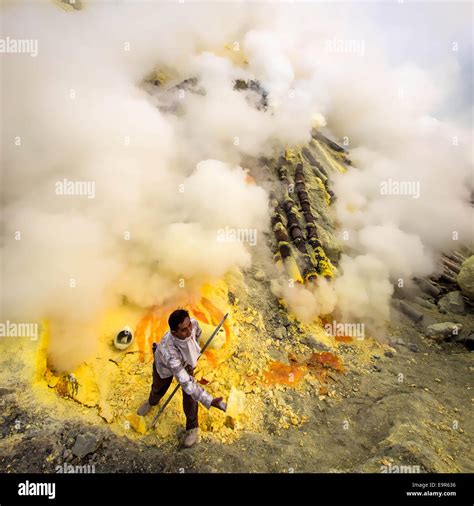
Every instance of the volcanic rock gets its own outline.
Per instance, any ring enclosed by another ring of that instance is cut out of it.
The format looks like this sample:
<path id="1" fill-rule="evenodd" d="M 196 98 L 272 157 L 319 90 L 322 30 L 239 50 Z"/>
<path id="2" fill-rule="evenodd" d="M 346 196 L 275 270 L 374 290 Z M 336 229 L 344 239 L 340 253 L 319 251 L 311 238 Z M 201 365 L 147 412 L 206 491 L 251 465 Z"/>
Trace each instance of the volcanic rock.
<path id="1" fill-rule="evenodd" d="M 457 277 L 457 281 L 460 287 L 463 294 L 468 297 L 472 300 L 474 300 L 474 255 L 472 255 L 462 263 L 461 269 Z"/>
<path id="2" fill-rule="evenodd" d="M 449 322 L 444 322 L 442 323 L 432 324 L 427 327 L 427 337 L 438 340 L 443 340 L 458 335 L 461 329 L 462 329 L 462 325 Z"/>
<path id="3" fill-rule="evenodd" d="M 81 459 L 85 456 L 95 451 L 98 445 L 99 441 L 96 435 L 90 432 L 86 432 L 77 436 L 75 443 L 72 449 L 72 453 Z"/>
<path id="4" fill-rule="evenodd" d="M 447 312 L 451 312 L 457 314 L 465 314 L 465 306 L 464 301 L 462 295 L 460 291 L 453 291 L 448 293 L 439 300 L 438 303 L 440 310 Z"/>

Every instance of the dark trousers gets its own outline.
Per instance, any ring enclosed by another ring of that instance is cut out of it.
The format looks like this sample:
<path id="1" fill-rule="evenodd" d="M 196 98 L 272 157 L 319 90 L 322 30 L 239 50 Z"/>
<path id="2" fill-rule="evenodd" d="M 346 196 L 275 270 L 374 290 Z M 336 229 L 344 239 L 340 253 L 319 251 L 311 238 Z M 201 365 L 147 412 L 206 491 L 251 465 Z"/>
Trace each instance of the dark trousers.
<path id="1" fill-rule="evenodd" d="M 166 393 L 172 381 L 173 376 L 166 378 L 161 378 L 158 373 L 155 366 L 155 362 L 153 360 L 153 381 L 149 398 L 149 405 L 157 405 L 161 399 Z M 194 400 L 191 396 L 187 394 L 183 390 L 183 408 L 186 418 L 186 431 L 198 427 L 198 402 Z"/>

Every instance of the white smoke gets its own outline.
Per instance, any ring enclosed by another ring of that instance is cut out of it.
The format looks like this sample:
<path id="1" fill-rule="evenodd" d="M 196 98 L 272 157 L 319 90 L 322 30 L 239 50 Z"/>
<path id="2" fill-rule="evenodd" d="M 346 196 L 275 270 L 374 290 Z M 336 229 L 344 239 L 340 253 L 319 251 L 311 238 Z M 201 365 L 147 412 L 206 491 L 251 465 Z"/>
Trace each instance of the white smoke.
<path id="1" fill-rule="evenodd" d="M 387 6 L 386 13 L 414 23 L 412 30 L 413 43 L 405 48 L 403 64 L 390 65 L 383 43 L 388 40 L 381 35 L 385 25 L 371 23 L 368 8 L 355 27 L 347 24 L 351 14 L 334 19 L 338 9 L 314 9 L 326 15 L 325 22 L 318 24 L 312 38 L 305 30 L 313 21 L 301 21 L 299 32 L 291 41 L 292 48 L 307 39 L 307 49 L 299 52 L 299 61 L 310 75 L 315 97 L 320 97 L 319 110 L 324 113 L 330 134 L 340 142 L 345 141 L 355 166 L 344 174 L 334 176 L 334 191 L 337 196 L 336 211 L 340 237 L 352 255 L 343 255 L 339 266 L 340 276 L 328 286 L 324 281 L 318 286 L 295 286 L 281 291 L 298 317 L 305 321 L 332 312 L 343 321 L 362 321 L 375 331 L 388 320 L 390 299 L 395 282 L 410 286 L 413 277 L 426 276 L 436 270 L 436 259 L 441 251 L 458 249 L 460 245 L 473 246 L 473 210 L 469 202 L 474 185 L 472 175 L 472 131 L 467 129 L 456 110 L 450 117 L 449 103 L 458 103 L 464 77 L 456 48 L 461 47 L 465 56 L 472 54 L 472 37 L 467 20 L 472 7 L 429 6 L 417 15 L 412 5 L 402 14 L 391 6 Z M 435 37 L 440 47 L 434 55 L 423 54 L 423 64 L 430 60 L 429 69 L 410 59 L 417 60 L 415 40 L 420 45 Z M 352 42 L 352 48 L 365 48 L 363 53 L 336 53 L 334 41 Z M 395 35 L 386 45 L 400 48 L 401 42 Z M 397 195 L 397 185 L 405 185 L 405 194 Z M 321 308 L 322 298 L 333 303 Z M 471 112 L 468 124 L 472 124 L 472 103 L 468 103 Z M 389 194 L 381 189 L 388 184 Z M 419 36 L 413 35 L 419 27 Z M 438 111 L 444 111 L 442 120 Z"/>
<path id="2" fill-rule="evenodd" d="M 340 267 L 343 274 L 333 285 L 321 285 L 323 301 L 309 288 L 301 300 L 288 293 L 287 298 L 308 319 L 337 307 L 346 318 L 386 318 L 392 278 L 426 274 L 432 269 L 435 252 L 450 246 L 453 229 L 467 243 L 469 231 L 469 133 L 431 115 L 461 74 L 449 55 L 439 64 L 435 78 L 416 65 L 390 67 L 379 44 L 367 37 L 363 56 L 330 53 L 326 42 L 349 32 L 350 38 L 365 37 L 374 25 L 361 20 L 361 34 L 351 32 L 352 12 L 318 4 L 279 6 L 224 4 L 123 3 L 87 2 L 84 10 L 68 13 L 46 2 L 9 2 L 4 5 L 2 37 L 38 40 L 38 55 L 2 54 L 3 135 L 3 305 L 2 318 L 49 319 L 53 325 L 52 361 L 58 369 L 70 369 L 89 355 L 95 343 L 94 323 L 106 307 L 121 303 L 123 297 L 145 308 L 182 295 L 177 281 L 183 278 L 190 293 L 204 281 L 224 274 L 232 266 L 248 267 L 250 260 L 248 244 L 216 241 L 217 231 L 224 227 L 256 229 L 260 235 L 268 225 L 266 192 L 246 182 L 240 164 L 248 156 L 274 155 L 280 148 L 308 142 L 315 116 L 339 139 L 347 136 L 357 168 L 335 180 L 338 217 L 358 258 L 343 257 Z M 175 82 L 195 76 L 206 94 L 187 92 L 176 101 L 183 109 L 177 116 L 157 110 L 161 91 L 143 85 L 144 78 L 156 69 L 170 70 Z M 269 93 L 269 113 L 253 108 L 246 94 L 232 90 L 234 79 L 259 79 Z M 420 199 L 379 195 L 381 178 L 420 181 Z M 94 182 L 95 198 L 55 194 L 55 184 L 62 180 Z"/>

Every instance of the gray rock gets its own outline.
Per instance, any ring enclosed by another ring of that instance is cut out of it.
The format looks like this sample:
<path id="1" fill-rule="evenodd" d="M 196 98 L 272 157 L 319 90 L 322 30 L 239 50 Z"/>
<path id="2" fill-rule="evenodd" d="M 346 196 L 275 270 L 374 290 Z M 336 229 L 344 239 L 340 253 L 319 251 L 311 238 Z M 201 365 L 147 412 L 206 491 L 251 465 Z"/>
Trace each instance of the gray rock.
<path id="1" fill-rule="evenodd" d="M 63 459 L 66 460 L 67 460 L 69 456 L 72 456 L 72 451 L 70 449 L 66 449 L 63 453 Z"/>
<path id="2" fill-rule="evenodd" d="M 289 365 L 289 361 L 287 353 L 272 347 L 271 347 L 269 348 L 268 349 L 268 353 L 271 358 L 276 361 Z"/>
<path id="3" fill-rule="evenodd" d="M 286 327 L 282 326 L 276 329 L 274 333 L 274 337 L 279 340 L 282 340 L 286 338 L 287 336 L 287 331 Z"/>
<path id="4" fill-rule="evenodd" d="M 463 294 L 468 297 L 472 300 L 474 300 L 474 255 L 472 255 L 462 263 L 461 269 L 457 277 L 457 281 L 460 287 Z"/>
<path id="5" fill-rule="evenodd" d="M 455 342 L 465 345 L 470 350 L 474 349 L 474 331 L 471 329 L 463 329 L 454 339 Z"/>
<path id="6" fill-rule="evenodd" d="M 428 326 L 426 331 L 427 337 L 438 340 L 442 340 L 457 336 L 462 329 L 462 325 L 449 322 L 440 323 L 434 324 Z"/>
<path id="7" fill-rule="evenodd" d="M 410 350 L 411 351 L 415 353 L 419 352 L 419 348 L 416 344 L 410 343 L 409 342 L 408 347 Z"/>
<path id="8" fill-rule="evenodd" d="M 265 272 L 262 269 L 258 269 L 253 276 L 256 281 L 261 281 L 265 280 L 266 276 Z"/>
<path id="9" fill-rule="evenodd" d="M 439 300 L 438 303 L 440 310 L 457 314 L 465 314 L 465 305 L 464 300 L 460 291 L 453 291 L 448 293 Z"/>
<path id="10" fill-rule="evenodd" d="M 308 335 L 303 337 L 300 341 L 307 346 L 313 349 L 320 351 L 331 351 L 331 348 L 326 345 L 325 344 L 318 341 L 315 337 L 311 335 Z"/>
<path id="11" fill-rule="evenodd" d="M 99 441 L 96 435 L 87 431 L 85 434 L 79 434 L 72 449 L 72 453 L 80 459 L 89 454 L 94 452 L 98 445 Z"/>

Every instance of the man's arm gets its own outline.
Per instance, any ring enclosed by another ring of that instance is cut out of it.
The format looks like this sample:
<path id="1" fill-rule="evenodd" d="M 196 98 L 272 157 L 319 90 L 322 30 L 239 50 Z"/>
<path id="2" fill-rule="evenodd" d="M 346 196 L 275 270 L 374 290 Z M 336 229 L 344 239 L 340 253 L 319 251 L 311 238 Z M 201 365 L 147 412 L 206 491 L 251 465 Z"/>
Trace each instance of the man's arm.
<path id="1" fill-rule="evenodd" d="M 202 403 L 207 409 L 209 409 L 213 400 L 212 396 L 202 388 L 186 370 L 178 354 L 173 350 L 169 350 L 168 355 L 167 365 L 177 380 L 181 385 L 184 392 L 191 396 L 195 400 Z"/>

